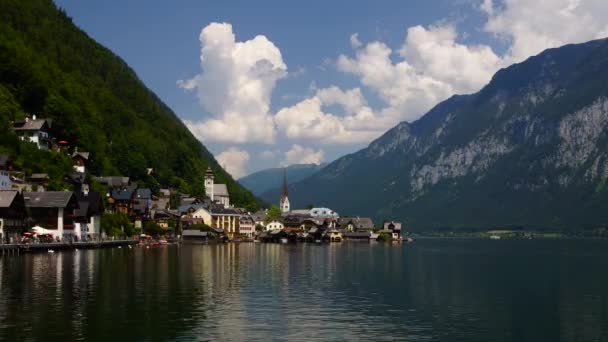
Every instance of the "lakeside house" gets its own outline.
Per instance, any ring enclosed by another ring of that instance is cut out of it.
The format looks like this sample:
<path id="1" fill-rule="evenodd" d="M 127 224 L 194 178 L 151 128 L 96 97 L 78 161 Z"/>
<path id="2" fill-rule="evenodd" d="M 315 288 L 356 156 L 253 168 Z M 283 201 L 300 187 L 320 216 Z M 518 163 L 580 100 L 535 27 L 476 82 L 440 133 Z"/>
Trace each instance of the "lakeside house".
<path id="1" fill-rule="evenodd" d="M 52 138 L 50 133 L 51 127 L 51 121 L 46 119 L 40 119 L 33 115 L 32 118 L 27 117 L 22 121 L 16 121 L 13 125 L 12 129 L 20 140 L 33 143 L 40 149 L 50 149 L 51 147 Z"/>
<path id="2" fill-rule="evenodd" d="M 27 229 L 27 213 L 24 199 L 22 194 L 14 190 L 2 190 L 0 193 L 0 243 L 4 242 L 17 241 L 20 237 Z"/>
<path id="3" fill-rule="evenodd" d="M 249 215 L 244 215 L 239 218 L 239 234 L 246 237 L 250 238 L 254 237 L 255 233 L 255 222 L 251 216 Z"/>
<path id="4" fill-rule="evenodd" d="M 284 229 L 284 226 L 282 222 L 277 220 L 274 220 L 266 224 L 265 229 L 267 231 L 280 231 Z"/>
<path id="5" fill-rule="evenodd" d="M 75 196 L 78 203 L 78 209 L 76 209 L 76 220 L 74 232 L 74 236 L 79 240 L 87 241 L 93 239 L 98 239 L 102 237 L 101 226 L 101 216 L 103 213 L 103 206 L 101 193 L 97 192 L 90 192 L 88 186 L 84 185 L 83 191 L 75 193 Z"/>
<path id="6" fill-rule="evenodd" d="M 134 207 L 134 203 L 133 199 L 135 194 L 136 186 L 129 185 L 124 187 L 120 189 L 111 190 L 107 199 L 108 205 L 109 205 L 108 209 L 110 212 L 121 213 L 130 216 L 132 215 Z"/>
<path id="7" fill-rule="evenodd" d="M 396 240 L 401 238 L 402 232 L 402 223 L 393 221 L 389 221 L 384 223 L 383 227 L 383 231 L 391 234 L 392 239 Z"/>
<path id="8" fill-rule="evenodd" d="M 33 224 L 37 225 L 52 232 L 53 237 L 58 240 L 66 238 L 72 238 L 74 234 L 76 211 L 79 207 L 76 197 L 72 191 L 48 191 L 46 192 L 27 192 L 23 193 L 25 205 L 29 212 L 29 216 Z"/>

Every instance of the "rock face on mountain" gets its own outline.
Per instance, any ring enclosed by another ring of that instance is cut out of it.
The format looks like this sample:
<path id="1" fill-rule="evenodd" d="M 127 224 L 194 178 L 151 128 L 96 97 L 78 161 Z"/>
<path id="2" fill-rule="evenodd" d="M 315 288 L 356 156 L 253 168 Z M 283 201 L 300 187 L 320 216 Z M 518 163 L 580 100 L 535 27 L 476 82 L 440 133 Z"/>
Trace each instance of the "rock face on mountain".
<path id="1" fill-rule="evenodd" d="M 290 199 L 296 206 L 311 202 L 328 206 L 344 214 L 370 215 L 378 219 L 402 219 L 411 230 L 461 229 L 479 229 L 501 227 L 523 227 L 531 229 L 578 229 L 608 225 L 608 190 L 606 186 L 608 175 L 608 40 L 596 40 L 591 42 L 548 50 L 519 64 L 513 65 L 496 73 L 489 84 L 476 94 L 453 97 L 439 104 L 420 119 L 412 123 L 402 122 L 362 150 L 338 159 L 313 176 L 291 186 Z"/>

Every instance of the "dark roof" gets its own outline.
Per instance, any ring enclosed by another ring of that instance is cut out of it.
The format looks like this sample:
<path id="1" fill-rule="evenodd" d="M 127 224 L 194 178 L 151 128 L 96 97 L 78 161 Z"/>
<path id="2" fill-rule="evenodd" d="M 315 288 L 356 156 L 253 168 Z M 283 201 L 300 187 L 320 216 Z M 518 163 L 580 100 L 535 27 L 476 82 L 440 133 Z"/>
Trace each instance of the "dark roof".
<path id="1" fill-rule="evenodd" d="M 129 181 L 129 177 L 117 176 L 108 176 L 104 177 L 99 177 L 98 179 L 101 183 L 106 185 L 109 187 L 117 187 L 124 186 L 128 185 Z"/>
<path id="2" fill-rule="evenodd" d="M 40 130 L 45 127 L 46 124 L 47 128 L 49 125 L 47 120 L 45 119 L 35 119 L 37 120 L 30 119 L 26 120 L 28 121 L 24 121 L 16 122 L 13 128 L 15 130 L 23 131 L 30 130 Z"/>
<path id="3" fill-rule="evenodd" d="M 79 208 L 76 213 L 79 217 L 99 215 L 103 213 L 103 209 L 102 198 L 101 193 L 97 192 L 90 192 L 86 195 L 81 192 L 76 192 L 75 196 L 79 204 Z"/>
<path id="4" fill-rule="evenodd" d="M 26 207 L 35 208 L 64 208 L 69 205 L 70 201 L 74 200 L 74 193 L 70 191 L 47 191 L 43 192 L 24 192 Z"/>
<path id="5" fill-rule="evenodd" d="M 225 208 L 222 206 L 213 206 L 210 211 L 212 215 L 239 215 L 239 213 L 235 210 L 231 208 Z"/>
<path id="6" fill-rule="evenodd" d="M 340 226 L 344 228 L 345 227 L 352 222 L 354 229 L 361 229 L 370 230 L 374 228 L 374 224 L 371 218 L 367 217 L 342 217 L 344 218 L 340 218 L 339 222 Z"/>
<path id="7" fill-rule="evenodd" d="M 111 197 L 115 200 L 128 200 L 132 199 L 134 191 L 135 191 L 135 186 L 129 186 L 125 188 L 120 190 L 113 190 L 111 193 Z"/>
<path id="8" fill-rule="evenodd" d="M 7 208 L 11 206 L 18 193 L 18 191 L 7 190 L 5 191 L 0 191 L 0 208 Z"/>
<path id="9" fill-rule="evenodd" d="M 73 183 L 77 184 L 81 184 L 85 182 L 86 177 L 84 173 L 76 172 L 71 172 L 67 174 L 66 175 L 66 179 Z"/>
<path id="10" fill-rule="evenodd" d="M 163 218 L 178 218 L 179 216 L 178 214 L 167 210 L 161 209 L 154 211 L 154 219 Z"/>
<path id="11" fill-rule="evenodd" d="M 140 188 L 136 190 L 136 198 L 141 199 L 151 199 L 152 197 L 152 193 L 151 189 L 147 188 Z"/>

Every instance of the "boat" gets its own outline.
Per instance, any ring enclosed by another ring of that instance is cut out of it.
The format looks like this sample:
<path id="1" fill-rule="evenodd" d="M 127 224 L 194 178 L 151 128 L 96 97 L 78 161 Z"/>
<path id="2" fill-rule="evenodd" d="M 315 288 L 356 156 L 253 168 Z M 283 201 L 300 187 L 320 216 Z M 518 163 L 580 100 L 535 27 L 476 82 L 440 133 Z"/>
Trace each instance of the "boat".
<path id="1" fill-rule="evenodd" d="M 490 239 L 495 240 L 499 240 L 502 238 L 498 235 L 492 235 L 491 234 Z"/>
<path id="2" fill-rule="evenodd" d="M 286 238 L 282 238 L 280 239 L 281 243 L 285 244 L 288 243 L 288 239 Z"/>

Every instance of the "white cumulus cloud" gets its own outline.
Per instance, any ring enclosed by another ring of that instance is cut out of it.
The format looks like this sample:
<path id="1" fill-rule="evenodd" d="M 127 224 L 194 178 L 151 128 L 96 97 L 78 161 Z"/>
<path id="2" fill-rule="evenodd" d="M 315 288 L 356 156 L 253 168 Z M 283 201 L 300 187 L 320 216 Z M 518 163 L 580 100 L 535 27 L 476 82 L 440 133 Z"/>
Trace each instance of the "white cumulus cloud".
<path id="1" fill-rule="evenodd" d="M 556 47 L 570 43 L 579 43 L 608 36 L 608 0 L 504 0 L 499 6 L 493 0 L 484 0 L 479 8 L 488 15 L 488 20 L 485 26 L 485 30 L 507 39 L 510 43 L 507 59 L 511 62 L 517 62 L 548 48 Z"/>
<path id="2" fill-rule="evenodd" d="M 231 25 L 226 23 L 212 23 L 202 29 L 200 35 L 201 51 L 200 60 L 202 72 L 191 79 L 178 81 L 178 85 L 185 89 L 195 91 L 201 104 L 212 117 L 196 121 L 184 119 L 185 123 L 200 140 L 239 143 L 259 142 L 266 143 L 274 142 L 276 133 L 270 108 L 271 95 L 277 81 L 286 76 L 287 69 L 279 49 L 264 36 L 259 35 L 252 39 L 242 42 L 237 42 Z"/>
<path id="3" fill-rule="evenodd" d="M 293 144 L 291 149 L 285 152 L 285 158 L 282 163 L 283 166 L 286 166 L 294 164 L 320 164 L 323 160 L 324 154 L 323 150 L 320 149 L 316 151 L 311 148 L 303 147 L 297 144 Z"/>
<path id="4" fill-rule="evenodd" d="M 246 175 L 246 167 L 247 163 L 250 159 L 250 155 L 247 151 L 241 150 L 235 147 L 231 147 L 216 156 L 218 162 L 233 178 L 237 179 L 245 175 Z"/>

